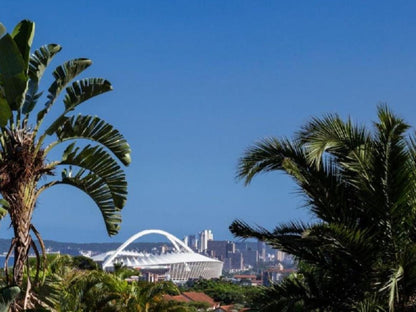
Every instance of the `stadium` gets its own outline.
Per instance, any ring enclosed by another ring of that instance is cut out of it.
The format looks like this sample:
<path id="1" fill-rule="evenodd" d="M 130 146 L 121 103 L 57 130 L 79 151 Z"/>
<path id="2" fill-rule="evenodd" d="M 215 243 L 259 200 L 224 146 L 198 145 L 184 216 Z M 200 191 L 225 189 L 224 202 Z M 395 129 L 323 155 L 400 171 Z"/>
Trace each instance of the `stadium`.
<path id="1" fill-rule="evenodd" d="M 170 280 L 176 283 L 183 283 L 190 279 L 202 278 L 207 279 L 217 278 L 221 275 L 223 264 L 221 261 L 196 253 L 178 238 L 167 232 L 160 230 L 152 229 L 154 230 L 144 230 L 132 236 L 116 250 L 96 255 L 91 258 L 96 262 L 101 264 L 104 270 L 111 271 L 114 269 L 114 264 L 119 264 L 145 272 L 151 272 L 163 275 L 165 280 Z M 125 250 L 130 244 L 140 238 L 150 234 L 159 234 L 167 238 L 173 244 L 173 252 L 160 254 L 152 254 L 141 252 Z"/>

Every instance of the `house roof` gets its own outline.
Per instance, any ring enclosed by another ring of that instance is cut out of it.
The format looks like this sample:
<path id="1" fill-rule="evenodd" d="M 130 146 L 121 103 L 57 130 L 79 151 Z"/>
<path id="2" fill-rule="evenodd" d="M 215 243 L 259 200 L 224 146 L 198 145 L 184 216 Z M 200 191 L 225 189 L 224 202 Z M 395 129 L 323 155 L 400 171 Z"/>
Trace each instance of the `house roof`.
<path id="1" fill-rule="evenodd" d="M 232 312 L 237 311 L 241 312 L 248 311 L 250 310 L 248 308 L 244 308 L 240 309 L 237 310 L 235 305 L 223 305 L 225 306 L 221 306 L 215 309 L 214 312 Z"/>
<path id="2" fill-rule="evenodd" d="M 219 305 L 216 301 L 209 296 L 204 293 L 200 292 L 183 292 L 182 294 L 174 296 L 169 295 L 165 295 L 164 298 L 166 300 L 171 300 L 179 302 L 201 302 L 208 303 L 210 306 L 215 307 Z"/>
<path id="3" fill-rule="evenodd" d="M 187 298 L 181 295 L 171 296 L 173 295 L 164 295 L 163 298 L 168 301 L 186 302 L 189 302 L 190 301 L 189 298 Z"/>

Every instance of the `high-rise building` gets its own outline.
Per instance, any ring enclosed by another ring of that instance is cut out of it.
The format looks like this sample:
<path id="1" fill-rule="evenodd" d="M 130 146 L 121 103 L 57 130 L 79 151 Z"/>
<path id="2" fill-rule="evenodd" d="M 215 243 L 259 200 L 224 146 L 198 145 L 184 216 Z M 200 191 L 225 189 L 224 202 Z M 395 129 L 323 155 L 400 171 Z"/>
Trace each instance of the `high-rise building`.
<path id="1" fill-rule="evenodd" d="M 186 245 L 195 251 L 199 250 L 198 249 L 198 241 L 195 235 L 187 235 L 189 236 L 185 236 L 184 240 L 183 240 Z"/>
<path id="2" fill-rule="evenodd" d="M 279 262 L 283 262 L 285 260 L 286 254 L 283 252 L 279 250 L 277 250 L 276 254 L 276 258 Z"/>
<path id="3" fill-rule="evenodd" d="M 242 251 L 244 262 L 244 264 L 245 266 L 250 265 L 251 267 L 255 267 L 258 263 L 259 259 L 259 255 L 258 251 L 250 248 L 245 249 L 247 250 Z"/>
<path id="4" fill-rule="evenodd" d="M 264 261 L 266 260 L 266 244 L 263 242 L 259 240 L 257 243 L 257 249 L 259 257 L 259 260 Z"/>
<path id="5" fill-rule="evenodd" d="M 227 254 L 234 253 L 236 252 L 236 244 L 233 242 L 229 241 L 227 245 Z"/>
<path id="6" fill-rule="evenodd" d="M 243 270 L 244 268 L 244 262 L 242 254 L 239 252 L 237 252 L 229 255 L 231 270 Z"/>
<path id="7" fill-rule="evenodd" d="M 211 230 L 204 230 L 198 234 L 200 238 L 199 241 L 199 250 L 200 252 L 204 252 L 207 250 L 208 246 L 208 241 L 213 240 L 213 234 Z"/>
<path id="8" fill-rule="evenodd" d="M 212 257 L 216 258 L 222 261 L 226 258 L 230 256 L 228 255 L 231 254 L 235 252 L 235 243 L 233 242 L 227 241 L 223 241 L 209 240 L 207 243 L 207 254 Z"/>

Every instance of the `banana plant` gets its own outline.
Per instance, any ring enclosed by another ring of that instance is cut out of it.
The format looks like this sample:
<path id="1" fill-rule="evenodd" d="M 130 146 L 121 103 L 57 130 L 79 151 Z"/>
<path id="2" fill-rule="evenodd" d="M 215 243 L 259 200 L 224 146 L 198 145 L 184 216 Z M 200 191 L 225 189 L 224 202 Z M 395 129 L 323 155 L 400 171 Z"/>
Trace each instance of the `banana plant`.
<path id="1" fill-rule="evenodd" d="M 39 195 L 54 185 L 65 184 L 75 187 L 89 195 L 100 209 L 108 234 L 113 235 L 118 232 L 121 221 L 121 210 L 126 203 L 127 193 L 127 184 L 122 165 L 129 166 L 131 150 L 125 138 L 111 125 L 98 117 L 72 113 L 79 105 L 96 96 L 112 90 L 111 82 L 101 78 L 91 78 L 75 79 L 92 64 L 91 60 L 84 58 L 71 59 L 54 69 L 52 82 L 45 93 L 40 90 L 41 78 L 55 55 L 61 51 L 61 46 L 57 44 L 49 44 L 42 46 L 31 54 L 31 48 L 35 31 L 35 23 L 24 19 L 9 34 L 0 23 L 0 195 L 0 216 L 9 215 L 14 234 L 6 261 L 5 272 L 9 285 L 22 286 L 25 268 L 30 250 L 35 253 L 39 263 L 44 252 L 43 240 L 31 220 Z M 29 279 L 25 284 L 27 288 L 24 301 L 18 306 L 22 309 L 32 308 Z M 7 259 L 14 252 L 13 276 L 8 277 Z M 56 146 L 67 145 L 61 157 L 50 161 L 57 153 Z M 60 114 L 47 117 L 53 105 L 59 105 Z M 35 243 L 34 238 L 38 239 L 40 248 Z M 81 141 L 90 140 L 89 144 L 81 143 Z M 62 98 L 62 103 L 54 104 Z M 39 106 L 43 98 L 45 103 Z"/>

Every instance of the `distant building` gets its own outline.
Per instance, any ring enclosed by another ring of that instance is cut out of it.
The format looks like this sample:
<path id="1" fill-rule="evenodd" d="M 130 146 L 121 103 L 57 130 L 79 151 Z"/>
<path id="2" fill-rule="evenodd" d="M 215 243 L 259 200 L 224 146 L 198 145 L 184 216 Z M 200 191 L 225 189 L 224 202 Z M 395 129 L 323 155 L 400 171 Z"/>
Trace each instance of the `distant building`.
<path id="1" fill-rule="evenodd" d="M 257 286 L 262 285 L 262 280 L 258 280 L 256 275 L 250 274 L 236 274 L 235 276 L 234 274 L 234 279 L 238 280 L 240 283 L 240 285 L 251 286 Z"/>
<path id="2" fill-rule="evenodd" d="M 228 258 L 229 254 L 235 253 L 235 243 L 228 241 L 221 241 L 209 240 L 207 246 L 207 251 L 206 251 L 209 256 L 212 257 L 216 258 L 222 261 L 224 261 L 224 259 Z"/>
<path id="3" fill-rule="evenodd" d="M 287 254 L 279 250 L 277 250 L 276 255 L 276 259 L 280 262 L 284 262 L 287 255 Z"/>
<path id="4" fill-rule="evenodd" d="M 249 266 L 254 267 L 258 264 L 259 258 L 259 254 L 257 250 L 254 250 L 250 248 L 248 248 L 248 249 L 242 252 L 243 256 L 244 264 L 244 266 Z"/>
<path id="5" fill-rule="evenodd" d="M 269 286 L 274 283 L 280 282 L 283 278 L 292 273 L 296 270 L 292 269 L 285 269 L 282 264 L 278 264 L 277 266 L 269 268 L 263 271 L 263 285 L 265 286 Z"/>
<path id="6" fill-rule="evenodd" d="M 204 252 L 207 250 L 208 246 L 208 241 L 212 240 L 214 239 L 213 234 L 211 230 L 203 230 L 199 235 L 199 252 Z"/>
<path id="7" fill-rule="evenodd" d="M 258 241 L 257 244 L 257 249 L 259 257 L 259 260 L 264 261 L 266 260 L 266 244 L 264 242 L 260 241 Z"/>
<path id="8" fill-rule="evenodd" d="M 224 270 L 227 271 L 234 271 L 243 270 L 244 268 L 244 262 L 242 253 L 237 251 L 237 252 L 230 254 L 227 256 L 229 257 L 224 260 Z"/>
<path id="9" fill-rule="evenodd" d="M 194 235 L 187 235 L 189 236 L 185 236 L 184 241 L 185 244 L 193 250 L 196 251 L 198 250 L 198 240 L 196 236 Z"/>
<path id="10" fill-rule="evenodd" d="M 142 271 L 146 276 L 147 280 L 152 281 L 164 279 L 171 280 L 176 283 L 181 283 L 185 282 L 189 279 L 200 278 L 210 279 L 220 277 L 223 265 L 221 261 L 204 256 L 195 252 L 176 237 L 166 231 L 152 229 L 139 232 L 132 236 L 116 250 L 110 251 L 91 257 L 94 261 L 101 264 L 103 269 L 110 271 L 114 270 L 114 264 L 120 264 Z M 151 254 L 144 252 L 131 251 L 125 250 L 132 242 L 141 237 L 150 234 L 159 234 L 164 236 L 172 243 L 173 247 L 172 251 L 167 253 Z"/>
<path id="11" fill-rule="evenodd" d="M 229 240 L 227 247 L 227 252 L 228 254 L 233 253 L 237 252 L 236 251 L 236 244 L 234 242 L 230 242 Z"/>

